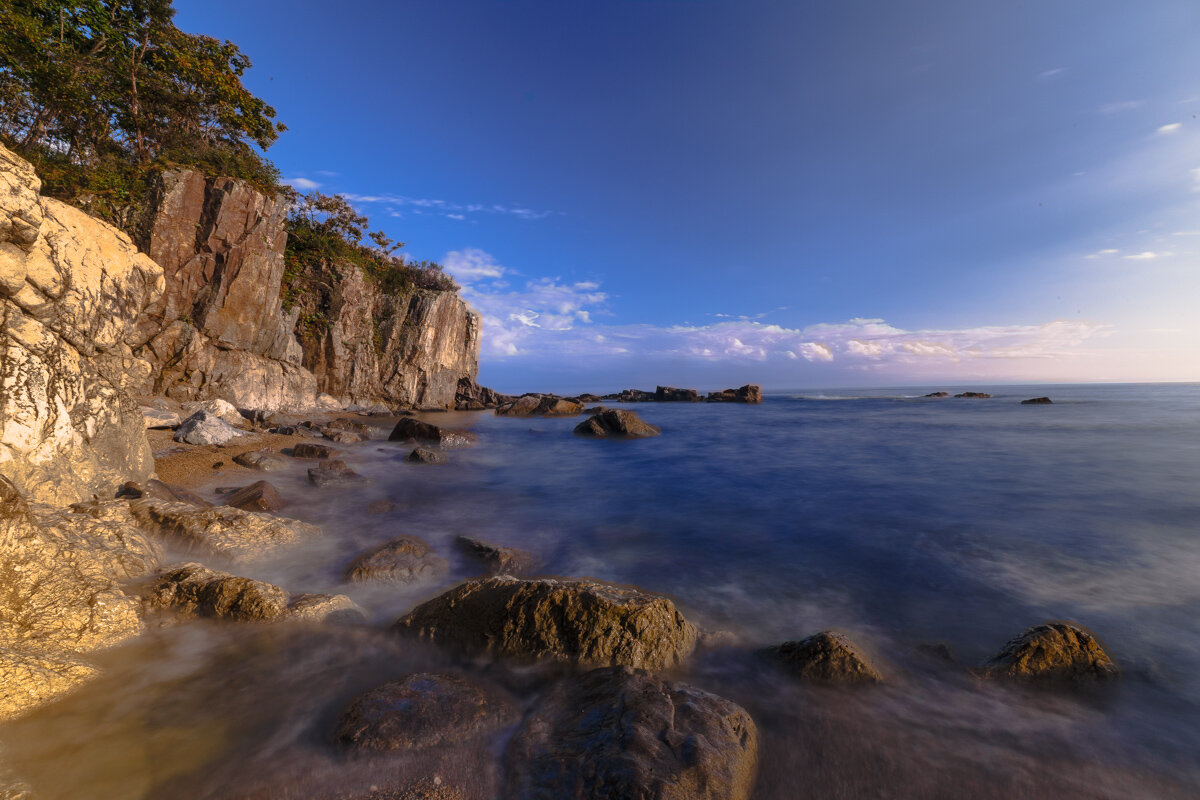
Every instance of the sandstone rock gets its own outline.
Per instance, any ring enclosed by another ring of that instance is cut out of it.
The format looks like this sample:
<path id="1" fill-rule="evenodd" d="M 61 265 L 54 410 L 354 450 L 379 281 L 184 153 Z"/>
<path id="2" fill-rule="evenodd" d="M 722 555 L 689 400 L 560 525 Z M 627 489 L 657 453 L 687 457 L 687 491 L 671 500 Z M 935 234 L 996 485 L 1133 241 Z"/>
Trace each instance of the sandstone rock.
<path id="1" fill-rule="evenodd" d="M 496 545 L 485 541 L 465 536 L 460 536 L 455 540 L 458 547 L 467 555 L 486 566 L 490 575 L 520 575 L 536 571 L 541 559 L 529 551 Z"/>
<path id="2" fill-rule="evenodd" d="M 991 398 L 991 394 L 969 391 L 953 395 L 956 398 Z"/>
<path id="3" fill-rule="evenodd" d="M 1052 400 L 1048 397 L 1039 397 L 1021 401 L 1021 404 L 1026 405 L 1035 405 L 1052 404 Z"/>
<path id="4" fill-rule="evenodd" d="M 444 428 L 420 421 L 410 417 L 406 417 L 398 421 L 389 436 L 389 441 L 413 441 L 439 444 L 443 449 L 447 449 L 470 446 L 477 441 L 477 436 L 472 432 Z"/>
<path id="5" fill-rule="evenodd" d="M 304 522 L 227 507 L 200 509 L 182 503 L 143 499 L 129 503 L 134 520 L 143 530 L 171 540 L 196 552 L 220 555 L 236 563 L 254 559 L 279 547 L 321 534 L 319 528 Z"/>
<path id="6" fill-rule="evenodd" d="M 145 365 L 133 357 L 130 347 L 134 321 L 163 290 L 162 270 L 116 229 L 58 201 L 39 197 L 40 183 L 30 165 L 0 145 L 0 469 L 29 500 L 63 504 L 98 496 L 111 497 L 118 485 L 129 480 L 144 481 L 155 468 L 145 433 L 145 419 L 131 396 Z"/>
<path id="7" fill-rule="evenodd" d="M 658 800 L 749 800 L 757 773 L 757 729 L 748 712 L 728 700 L 682 684 L 659 680 L 639 670 L 617 667 L 596 670 L 580 677 L 563 680 L 531 709 L 507 748 L 504 798 L 511 800 L 600 800 L 604 798 L 642 798 Z"/>
<path id="8" fill-rule="evenodd" d="M 317 467 L 309 468 L 307 474 L 309 482 L 317 486 L 342 485 L 360 483 L 370 483 L 369 479 L 349 468 L 342 460 L 322 460 Z"/>
<path id="9" fill-rule="evenodd" d="M 515 721 L 516 714 L 509 703 L 466 679 L 450 674 L 416 673 L 390 682 L 355 697 L 342 712 L 335 735 L 343 745 L 375 751 L 387 751 L 460 743 Z"/>
<path id="10" fill-rule="evenodd" d="M 475 656 L 480 655 L 526 661 L 547 660 L 582 666 L 621 665 L 658 669 L 674 667 L 692 654 L 698 634 L 668 598 L 634 588 L 584 580 L 524 579 L 502 576 L 468 581 L 418 607 L 395 624 L 398 631 Z"/>
<path id="11" fill-rule="evenodd" d="M 146 429 L 161 428 L 171 428 L 179 425 L 181 421 L 180 417 L 177 413 L 165 410 L 152 408 L 143 406 L 141 409 L 145 423 Z"/>
<path id="12" fill-rule="evenodd" d="M 661 433 L 660 429 L 643 421 L 635 412 L 624 410 L 606 410 L 594 415 L 574 428 L 576 435 L 599 438 L 644 438 L 656 436 Z"/>
<path id="13" fill-rule="evenodd" d="M 1004 648 L 986 663 L 982 672 L 986 677 L 1033 681 L 1091 682 L 1118 677 L 1121 671 L 1093 634 L 1080 626 L 1064 622 L 1048 622 L 1029 628 L 1005 644 Z"/>
<path id="14" fill-rule="evenodd" d="M 288 595 L 283 589 L 267 583 L 212 570 L 194 562 L 176 566 L 165 572 L 147 593 L 145 599 L 148 607 L 155 610 L 169 610 L 188 616 L 203 616 L 245 622 L 271 621 L 280 618 L 287 611 Z"/>
<path id="15" fill-rule="evenodd" d="M 542 395 L 532 394 L 523 396 L 511 402 L 503 404 L 497 407 L 495 413 L 500 416 L 514 416 L 518 417 L 541 416 L 556 417 L 575 416 L 583 411 L 583 403 L 550 395 Z"/>
<path id="16" fill-rule="evenodd" d="M 748 384 L 736 389 L 727 389 L 717 392 L 709 393 L 706 399 L 707 402 L 736 402 L 752 404 L 761 403 L 763 398 L 761 386 L 753 384 Z"/>
<path id="17" fill-rule="evenodd" d="M 296 444 L 292 449 L 292 454 L 294 458 L 315 459 L 329 459 L 334 457 L 338 452 L 326 445 L 307 443 Z"/>
<path id="18" fill-rule="evenodd" d="M 29 650 L 0 646 L 0 722 L 17 718 L 27 711 L 68 692 L 95 675 L 96 668 L 80 657 L 64 650 Z"/>
<path id="19" fill-rule="evenodd" d="M 407 583 L 439 577 L 448 571 L 448 561 L 439 556 L 421 539 L 411 536 L 401 536 L 390 540 L 360 555 L 347 566 L 345 573 L 347 578 L 354 581 L 373 581 L 384 580 Z"/>
<path id="20" fill-rule="evenodd" d="M 185 416 L 191 416 L 201 412 L 217 417 L 228 424 L 237 427 L 242 426 L 246 420 L 234 405 L 223 399 L 215 398 L 203 401 L 191 401 L 182 403 L 181 408 Z"/>
<path id="21" fill-rule="evenodd" d="M 695 389 L 681 389 L 673 387 L 661 386 L 657 386 L 655 393 L 655 400 L 659 402 L 699 402 L 703 399 Z"/>
<path id="22" fill-rule="evenodd" d="M 206 445 L 210 444 L 223 445 L 236 438 L 245 435 L 243 431 L 238 430 L 221 419 L 205 411 L 198 411 L 181 423 L 173 437 L 174 441 L 197 445 Z"/>
<path id="23" fill-rule="evenodd" d="M 232 493 L 224 499 L 224 505 L 252 512 L 279 512 L 287 505 L 275 487 L 267 481 L 257 481 Z"/>
<path id="24" fill-rule="evenodd" d="M 417 447 L 406 457 L 406 461 L 415 463 L 434 464 L 444 464 L 449 462 L 449 457 L 446 453 L 422 447 Z"/>
<path id="25" fill-rule="evenodd" d="M 287 610 L 287 619 L 306 622 L 323 623 L 351 623 L 366 622 L 367 614 L 346 595 L 310 594 L 301 594 L 293 596 Z"/>
<path id="26" fill-rule="evenodd" d="M 839 632 L 826 630 L 800 641 L 785 642 L 766 651 L 790 674 L 805 681 L 828 684 L 851 684 L 880 682 L 881 678 L 879 673 L 866 656 L 848 637 Z"/>
<path id="27" fill-rule="evenodd" d="M 288 460 L 279 454 L 269 450 L 256 450 L 239 454 L 233 458 L 234 463 L 252 469 L 263 471 L 276 471 L 286 469 L 289 465 Z"/>

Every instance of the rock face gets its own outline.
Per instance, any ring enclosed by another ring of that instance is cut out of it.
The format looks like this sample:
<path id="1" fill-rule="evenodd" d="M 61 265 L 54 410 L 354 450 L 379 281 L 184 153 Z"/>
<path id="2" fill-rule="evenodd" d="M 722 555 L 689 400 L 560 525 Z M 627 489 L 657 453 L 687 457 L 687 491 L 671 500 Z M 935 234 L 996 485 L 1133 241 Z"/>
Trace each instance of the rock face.
<path id="1" fill-rule="evenodd" d="M 644 438 L 658 436 L 661 432 L 659 428 L 643 421 L 634 411 L 618 410 L 603 410 L 575 427 L 574 434 L 596 438 Z"/>
<path id="2" fill-rule="evenodd" d="M 162 269 L 135 249 L 128 236 L 60 201 L 39 197 L 40 183 L 29 164 L 0 145 L 0 471 L 28 500 L 66 504 L 98 495 L 111 498 L 117 486 L 128 480 L 145 480 L 153 470 L 153 459 L 144 433 L 145 419 L 130 394 L 144 375 L 144 365 L 133 357 L 131 346 L 136 343 L 135 320 L 163 291 Z"/>
<path id="3" fill-rule="evenodd" d="M 421 539 L 411 536 L 400 536 L 382 544 L 357 557 L 346 569 L 347 578 L 354 581 L 385 580 L 407 583 L 439 576 L 448 571 L 448 562 L 439 556 Z"/>
<path id="4" fill-rule="evenodd" d="M 732 702 L 686 685 L 663 681 L 631 668 L 597 669 L 577 679 L 563 680 L 532 708 L 511 741 L 506 754 L 505 799 L 510 800 L 601 800 L 607 798 L 635 798 L 639 800 L 748 800 L 757 772 L 757 728 L 747 712 Z"/>
<path id="5" fill-rule="evenodd" d="M 768 654 L 790 674 L 799 679 L 816 683 L 839 684 L 875 683 L 881 680 L 880 674 L 861 650 L 844 634 L 834 631 L 823 631 L 800 641 L 787 642 L 768 649 Z"/>
<path id="6" fill-rule="evenodd" d="M 420 606 L 396 623 L 396 630 L 470 654 L 527 661 L 547 660 L 582 666 L 624 665 L 650 669 L 671 668 L 686 659 L 695 648 L 698 633 L 668 598 L 632 588 L 582 580 L 528 579 L 503 576 L 469 581 Z"/>
<path id="7" fill-rule="evenodd" d="M 706 399 L 707 402 L 735 402 L 753 404 L 761 403 L 763 398 L 761 386 L 753 384 L 748 384 L 736 389 L 727 389 L 717 392 L 709 393 Z"/>
<path id="8" fill-rule="evenodd" d="M 1120 670 L 1094 635 L 1082 627 L 1062 622 L 1049 622 L 1029 628 L 1008 642 L 1000 652 L 987 662 L 983 670 L 985 677 L 1035 681 L 1059 681 L 1088 682 L 1118 677 Z"/>
<path id="9" fill-rule="evenodd" d="M 512 396 L 502 394 L 476 383 L 472 378 L 465 377 L 460 379 L 455 396 L 455 410 L 481 410 L 498 406 L 516 399 Z"/>
<path id="10" fill-rule="evenodd" d="M 388 683 L 355 697 L 343 711 L 335 736 L 344 745 L 376 751 L 385 751 L 459 743 L 514 721 L 515 713 L 509 704 L 475 684 L 455 675 L 427 673 L 418 673 Z"/>

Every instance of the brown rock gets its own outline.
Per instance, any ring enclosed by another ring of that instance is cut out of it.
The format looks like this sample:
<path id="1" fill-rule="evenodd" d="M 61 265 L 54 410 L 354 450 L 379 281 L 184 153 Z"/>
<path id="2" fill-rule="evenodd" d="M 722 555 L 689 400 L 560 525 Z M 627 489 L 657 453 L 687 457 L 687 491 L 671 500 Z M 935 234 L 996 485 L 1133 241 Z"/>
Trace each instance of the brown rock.
<path id="1" fill-rule="evenodd" d="M 681 389 L 673 387 L 663 386 L 657 386 L 655 393 L 655 400 L 659 402 L 700 402 L 702 399 L 696 389 Z"/>
<path id="2" fill-rule="evenodd" d="M 314 623 L 355 623 L 366 622 L 367 614 L 346 595 L 335 595 L 307 593 L 293 596 L 287 608 L 286 619 Z"/>
<path id="3" fill-rule="evenodd" d="M 276 548 L 319 535 L 321 529 L 307 523 L 266 514 L 249 512 L 226 506 L 202 509 L 182 503 L 161 501 L 146 498 L 128 503 L 133 518 L 142 530 L 170 540 L 195 552 L 220 555 L 236 562 L 254 559 Z"/>
<path id="4" fill-rule="evenodd" d="M 643 421 L 635 412 L 624 410 L 606 410 L 594 415 L 574 428 L 574 432 L 578 435 L 597 438 L 645 438 L 660 435 L 660 429 Z"/>
<path id="5" fill-rule="evenodd" d="M 389 441 L 413 441 L 437 444 L 446 449 L 470 446 L 477 441 L 477 435 L 468 431 L 463 431 L 444 428 L 420 421 L 414 418 L 407 417 L 398 421 L 389 437 Z"/>
<path id="6" fill-rule="evenodd" d="M 449 456 L 445 453 L 427 448 L 421 447 L 417 447 L 407 456 L 405 460 L 413 463 L 436 464 L 445 464 L 449 462 Z"/>
<path id="7" fill-rule="evenodd" d="M 148 607 L 155 610 L 169 610 L 188 616 L 204 616 L 246 622 L 270 621 L 280 618 L 287 610 L 288 594 L 280 588 L 267 583 L 212 570 L 194 562 L 177 566 L 165 572 L 148 592 L 145 599 Z"/>
<path id="8" fill-rule="evenodd" d="M 501 394 L 478 384 L 471 377 L 463 377 L 459 381 L 456 391 L 455 404 L 455 410 L 481 410 L 497 406 L 512 401 L 514 397 Z"/>
<path id="9" fill-rule="evenodd" d="M 390 540 L 364 553 L 351 562 L 346 569 L 347 578 L 354 581 L 385 580 L 407 583 L 438 577 L 448 571 L 448 562 L 435 554 L 426 542 L 414 536 L 401 536 Z"/>
<path id="10" fill-rule="evenodd" d="M 235 463 L 248 468 L 263 471 L 276 471 L 286 469 L 289 465 L 288 460 L 277 453 L 269 450 L 256 450 L 239 454 L 232 459 Z"/>
<path id="11" fill-rule="evenodd" d="M 578 415 L 583 409 L 583 404 L 577 401 L 549 395 L 530 394 L 501 405 L 496 408 L 496 415 L 521 417 L 538 416 L 561 417 Z"/>
<path id="12" fill-rule="evenodd" d="M 1003 678 L 1028 681 L 1054 681 L 1087 682 L 1103 680 L 1119 676 L 1120 670 L 1093 633 L 1080 626 L 1064 622 L 1048 622 L 1029 628 L 1005 644 L 1004 648 L 987 662 L 981 672 L 988 678 Z"/>
<path id="13" fill-rule="evenodd" d="M 923 396 L 923 397 L 928 398 L 945 398 L 950 396 L 948 392 L 942 391 L 938 391 L 936 392 L 930 393 Z"/>
<path id="14" fill-rule="evenodd" d="M 985 393 L 969 391 L 953 395 L 956 398 L 971 398 L 982 399 L 991 398 L 991 394 Z"/>
<path id="15" fill-rule="evenodd" d="M 417 673 L 385 684 L 355 697 L 342 712 L 335 735 L 345 745 L 376 751 L 398 750 L 460 743 L 515 721 L 516 713 L 509 703 L 479 686 L 455 675 L 428 673 Z"/>
<path id="16" fill-rule="evenodd" d="M 468 581 L 418 607 L 396 623 L 396 630 L 475 656 L 479 655 L 523 661 L 545 660 L 580 666 L 623 665 L 656 669 L 675 667 L 690 655 L 696 644 L 697 632 L 668 598 L 638 589 L 591 581 L 559 579 L 524 579 L 504 576 Z"/>
<path id="17" fill-rule="evenodd" d="M 370 483 L 368 479 L 351 469 L 342 460 L 324 460 L 316 467 L 308 469 L 307 473 L 309 481 L 317 486 L 340 485 L 358 483 Z"/>
<path id="18" fill-rule="evenodd" d="M 309 443 L 296 444 L 292 449 L 292 454 L 294 458 L 317 459 L 328 459 L 332 458 L 336 455 L 337 451 L 325 445 Z"/>
<path id="19" fill-rule="evenodd" d="M 826 630 L 800 641 L 787 642 L 768 649 L 768 653 L 792 676 L 810 682 L 829 684 L 844 684 L 875 683 L 881 680 L 880 674 L 861 650 L 846 636 L 839 632 Z"/>
<path id="20" fill-rule="evenodd" d="M 541 559 L 529 551 L 496 545 L 485 541 L 465 536 L 458 536 L 455 542 L 465 554 L 485 565 L 490 575 L 521 575 L 536 571 Z"/>
<path id="21" fill-rule="evenodd" d="M 707 402 L 735 402 L 753 404 L 761 403 L 763 398 L 761 386 L 753 384 L 748 384 L 736 389 L 727 389 L 717 392 L 709 393 L 706 399 Z"/>
<path id="22" fill-rule="evenodd" d="M 272 513 L 280 511 L 287 505 L 275 487 L 266 481 L 257 481 L 230 494 L 224 501 L 224 505 L 229 506 L 247 511 Z"/>
<path id="23" fill-rule="evenodd" d="M 730 701 L 686 685 L 659 680 L 639 670 L 617 667 L 595 670 L 580 677 L 563 680 L 535 704 L 512 739 L 506 753 L 505 799 L 510 800 L 600 800 L 604 798 L 635 798 L 649 800 L 749 800 L 757 773 L 757 729 L 748 712 Z"/>
<path id="24" fill-rule="evenodd" d="M 1026 405 L 1037 405 L 1052 404 L 1052 400 L 1048 397 L 1039 397 L 1021 401 L 1021 404 Z"/>

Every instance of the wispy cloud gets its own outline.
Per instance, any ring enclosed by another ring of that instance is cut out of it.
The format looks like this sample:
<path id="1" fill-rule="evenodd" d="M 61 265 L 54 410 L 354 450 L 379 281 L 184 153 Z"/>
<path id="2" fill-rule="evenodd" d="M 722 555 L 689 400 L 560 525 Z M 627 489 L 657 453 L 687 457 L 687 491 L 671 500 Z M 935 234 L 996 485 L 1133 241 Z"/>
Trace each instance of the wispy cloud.
<path id="1" fill-rule="evenodd" d="M 1139 253 L 1126 255 L 1122 257 L 1127 260 L 1153 260 L 1162 256 L 1167 256 L 1171 253 L 1160 253 L 1152 251 L 1144 251 Z"/>
<path id="2" fill-rule="evenodd" d="M 322 184 L 303 177 L 284 179 L 283 183 L 301 191 L 312 191 L 318 189 Z"/>
<path id="3" fill-rule="evenodd" d="M 1066 68 L 1055 68 L 1040 72 L 1037 79 L 1041 80 L 1049 79 L 1065 72 Z"/>
<path id="4" fill-rule="evenodd" d="M 1086 258 L 1091 259 L 1101 258 L 1115 255 L 1120 252 L 1118 249 L 1112 248 L 1103 249 L 1087 255 Z"/>
<path id="5" fill-rule="evenodd" d="M 1172 134 L 1178 131 L 1182 128 L 1182 123 L 1177 122 L 1175 123 L 1166 124 L 1156 128 L 1156 133 L 1160 135 L 1167 135 Z"/>
<path id="6" fill-rule="evenodd" d="M 459 215 L 451 218 L 464 219 L 467 215 L 478 214 L 495 214 L 508 215 L 527 220 L 539 220 L 551 215 L 555 212 L 537 210 L 517 205 L 462 203 L 430 198 L 419 198 L 393 194 L 366 194 L 344 193 L 344 197 L 351 202 L 369 204 L 386 204 L 394 209 L 406 207 L 413 208 L 417 214 L 426 211 L 443 212 L 444 216 Z"/>
<path id="7" fill-rule="evenodd" d="M 1109 115 L 1134 110 L 1143 106 L 1145 101 L 1139 100 L 1129 100 L 1117 102 L 1109 103 L 1100 107 L 1097 111 L 1101 114 Z"/>

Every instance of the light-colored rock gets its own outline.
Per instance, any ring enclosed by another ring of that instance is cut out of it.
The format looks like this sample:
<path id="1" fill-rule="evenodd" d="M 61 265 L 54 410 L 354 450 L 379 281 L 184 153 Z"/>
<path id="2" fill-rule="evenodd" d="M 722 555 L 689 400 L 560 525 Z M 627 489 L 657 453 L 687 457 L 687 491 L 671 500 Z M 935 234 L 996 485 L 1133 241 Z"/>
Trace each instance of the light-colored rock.
<path id="1" fill-rule="evenodd" d="M 378 545 L 354 559 L 345 570 L 346 577 L 353 581 L 389 581 L 407 583 L 439 577 L 448 571 L 448 561 L 435 553 L 425 541 L 413 536 L 400 536 Z"/>
<path id="2" fill-rule="evenodd" d="M 143 530 L 168 539 L 195 552 L 220 555 L 235 563 L 252 560 L 276 548 L 320 535 L 320 528 L 303 522 L 262 513 L 256 513 L 225 506 L 202 509 L 183 503 L 141 498 L 129 504 L 134 519 Z"/>
<path id="3" fill-rule="evenodd" d="M 241 426 L 245 424 L 245 419 L 234 405 L 221 398 L 213 398 L 205 401 L 186 401 L 181 404 L 183 414 L 188 417 L 202 411 L 217 417 L 231 426 Z"/>
<path id="4" fill-rule="evenodd" d="M 985 677 L 1025 681 L 1066 681 L 1082 683 L 1111 679 L 1120 676 L 1120 669 L 1094 634 L 1081 626 L 1066 622 L 1047 622 L 1027 629 L 1006 643 L 1003 649 L 988 661 L 982 672 Z"/>
<path id="5" fill-rule="evenodd" d="M 286 618 L 294 621 L 322 623 L 327 622 L 364 622 L 367 618 L 366 613 L 346 595 L 313 594 L 294 595 L 287 609 Z"/>
<path id="6" fill-rule="evenodd" d="M 0 146 L 0 472 L 31 500 L 66 504 L 96 495 L 111 497 L 117 486 L 128 480 L 144 480 L 153 471 L 153 460 L 144 433 L 145 420 L 129 394 L 146 369 L 131 353 L 134 320 L 163 290 L 162 270 L 118 230 L 56 200 L 37 196 L 41 185 L 28 164 Z"/>
<path id="7" fill-rule="evenodd" d="M 180 424 L 173 437 L 173 441 L 196 445 L 223 445 L 238 437 L 245 435 L 245 433 L 206 411 L 198 411 Z"/>
<path id="8" fill-rule="evenodd" d="M 143 406 L 141 409 L 145 423 L 146 429 L 155 428 L 171 428 L 179 425 L 181 421 L 179 414 L 171 411 Z"/>

